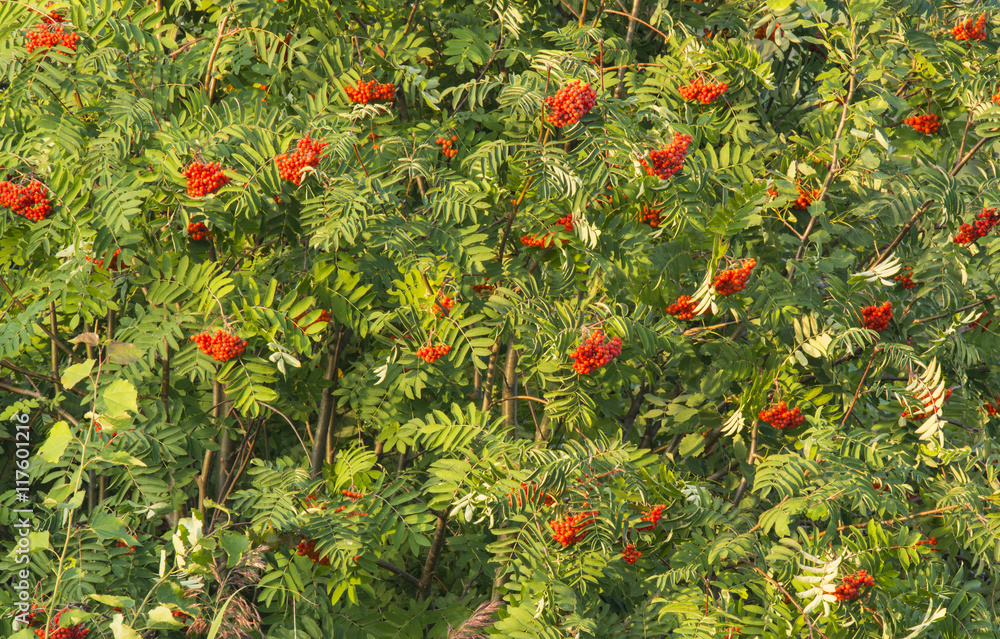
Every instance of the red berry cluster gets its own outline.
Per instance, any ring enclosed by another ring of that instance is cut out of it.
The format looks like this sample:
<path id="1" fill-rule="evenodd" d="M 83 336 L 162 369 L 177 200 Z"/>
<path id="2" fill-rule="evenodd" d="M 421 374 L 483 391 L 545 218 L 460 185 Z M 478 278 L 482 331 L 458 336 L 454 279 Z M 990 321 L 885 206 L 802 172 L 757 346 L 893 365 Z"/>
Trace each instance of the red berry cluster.
<path id="1" fill-rule="evenodd" d="M 307 135 L 298 141 L 295 152 L 277 156 L 275 160 L 279 170 L 280 177 L 290 181 L 296 185 L 301 183 L 303 170 L 307 167 L 315 168 L 319 165 L 320 153 L 328 143 L 314 140 Z"/>
<path id="2" fill-rule="evenodd" d="M 341 491 L 343 496 L 348 498 L 353 501 L 356 501 L 362 497 L 362 494 L 358 492 L 345 489 Z"/>
<path id="3" fill-rule="evenodd" d="M 756 265 L 756 261 L 753 257 L 743 261 L 741 268 L 725 270 L 718 273 L 713 283 L 714 288 L 719 295 L 726 296 L 744 290 L 748 279 L 751 272 Z"/>
<path id="4" fill-rule="evenodd" d="M 1000 87 L 998 87 L 997 93 L 993 96 L 991 98 L 992 101 L 999 105 L 1000 105 Z"/>
<path id="5" fill-rule="evenodd" d="M 244 352 L 247 342 L 236 336 L 217 329 L 214 335 L 205 332 L 192 336 L 191 340 L 195 342 L 202 352 L 213 357 L 216 361 L 223 362 L 238 357 Z"/>
<path id="6" fill-rule="evenodd" d="M 471 286 L 474 292 L 478 294 L 484 294 L 489 295 L 495 290 L 496 286 L 492 284 L 476 284 Z"/>
<path id="7" fill-rule="evenodd" d="M 369 82 L 359 81 L 356 87 L 346 86 L 345 91 L 352 103 L 367 104 L 377 102 L 384 102 L 389 103 L 394 102 L 395 91 L 395 87 L 393 83 L 381 84 L 374 80 Z"/>
<path id="8" fill-rule="evenodd" d="M 874 585 L 874 579 L 863 569 L 852 575 L 848 575 L 843 578 L 843 583 L 837 587 L 834 593 L 839 601 L 852 601 L 856 599 L 860 596 L 862 588 L 869 587 Z"/>
<path id="9" fill-rule="evenodd" d="M 304 318 L 309 312 L 305 312 L 299 315 L 293 320 L 293 324 L 303 332 L 314 324 L 321 323 L 328 323 L 332 317 L 327 310 L 322 309 L 320 315 L 316 320 L 304 327 L 300 326 L 298 322 Z"/>
<path id="10" fill-rule="evenodd" d="M 904 410 L 901 417 L 909 417 L 915 420 L 924 419 L 929 416 L 934 405 L 934 399 L 929 392 L 925 391 L 918 398 L 923 404 L 924 410 L 919 412 L 915 412 L 911 414 L 909 410 Z M 942 403 L 951 397 L 952 393 L 952 389 L 946 389 L 945 393 L 942 400 Z"/>
<path id="11" fill-rule="evenodd" d="M 108 264 L 108 269 L 113 271 L 120 268 L 119 256 L 121 252 L 120 250 L 115 250 Z M 96 259 L 88 256 L 85 257 L 86 261 L 93 263 L 99 268 L 103 268 L 105 264 L 104 258 Z"/>
<path id="12" fill-rule="evenodd" d="M 651 167 L 644 159 L 640 159 L 640 164 L 649 175 L 654 175 L 662 179 L 668 179 L 681 170 L 689 146 L 693 140 L 692 136 L 675 132 L 673 141 L 667 146 L 661 149 L 650 152 Z"/>
<path id="13" fill-rule="evenodd" d="M 596 509 L 593 511 L 587 511 L 574 515 L 567 515 L 564 519 L 549 521 L 549 525 L 552 530 L 553 538 L 564 547 L 566 547 L 583 539 L 587 532 L 584 527 L 594 522 L 593 518 L 597 513 Z"/>
<path id="14" fill-rule="evenodd" d="M 662 517 L 662 513 L 665 508 L 665 505 L 654 505 L 642 516 L 641 521 L 649 522 L 648 525 L 636 528 L 639 531 L 649 531 L 653 530 L 658 522 Z"/>
<path id="15" fill-rule="evenodd" d="M 305 508 L 310 509 L 326 510 L 326 502 L 320 502 L 315 494 L 309 494 L 304 501 Z"/>
<path id="16" fill-rule="evenodd" d="M 820 193 L 820 189 L 804 190 L 800 186 L 796 186 L 800 196 L 794 201 L 793 208 L 796 209 L 803 210 L 808 208 L 810 204 L 818 198 Z"/>
<path id="17" fill-rule="evenodd" d="M 551 232 L 543 236 L 526 235 L 522 236 L 521 241 L 523 245 L 531 247 L 545 248 L 551 245 Z M 572 232 L 574 224 L 572 215 L 566 215 L 556 220 L 556 225 L 560 225 L 564 227 L 567 232 Z"/>
<path id="18" fill-rule="evenodd" d="M 893 316 L 892 303 L 887 301 L 880 306 L 867 306 L 862 309 L 862 314 L 865 327 L 871 330 L 878 331 L 884 330 L 888 325 Z"/>
<path id="19" fill-rule="evenodd" d="M 439 294 L 437 300 L 433 302 L 431 311 L 433 315 L 446 315 L 445 311 L 450 311 L 455 305 L 454 300 L 447 295 Z"/>
<path id="20" fill-rule="evenodd" d="M 329 558 L 325 557 L 320 557 L 319 553 L 315 550 L 315 540 L 307 540 L 304 534 L 300 537 L 302 539 L 296 548 L 296 551 L 299 556 L 308 556 L 314 563 L 318 563 L 323 566 L 330 566 Z"/>
<path id="21" fill-rule="evenodd" d="M 26 32 L 26 50 L 30 53 L 37 49 L 45 49 L 60 45 L 75 52 L 80 37 L 77 33 L 60 25 L 54 25 L 50 23 L 41 23 Z M 66 55 L 72 55 L 67 52 L 62 52 Z"/>
<path id="22" fill-rule="evenodd" d="M 961 245 L 968 245 L 989 234 L 996 225 L 1000 224 L 1000 214 L 997 213 L 998 209 L 985 209 L 977 215 L 977 218 L 974 224 L 962 224 L 959 233 L 953 237 L 953 241 Z"/>
<path id="23" fill-rule="evenodd" d="M 694 318 L 697 305 L 691 297 L 686 295 L 678 296 L 676 302 L 667 307 L 666 312 L 673 315 L 682 320 L 689 320 Z"/>
<path id="24" fill-rule="evenodd" d="M 453 148 L 454 141 L 457 141 L 457 136 L 452 135 L 451 139 L 445 138 L 438 138 L 435 143 L 442 146 L 441 151 L 446 157 L 451 158 L 458 154 L 458 150 Z"/>
<path id="25" fill-rule="evenodd" d="M 33 633 L 40 639 L 47 636 L 50 639 L 83 639 L 89 634 L 90 629 L 85 627 L 82 623 L 60 628 L 59 626 L 61 614 L 71 609 L 67 607 L 56 613 L 47 628 L 36 628 Z"/>
<path id="26" fill-rule="evenodd" d="M 985 24 L 985 13 L 981 13 L 977 20 L 973 24 L 973 19 L 970 17 L 965 20 L 959 20 L 951 30 L 951 33 L 957 41 L 974 40 L 981 41 L 985 41 L 986 37 Z"/>
<path id="27" fill-rule="evenodd" d="M 10 207 L 14 213 L 36 222 L 43 220 L 51 214 L 52 206 L 49 200 L 46 188 L 41 182 L 32 180 L 25 188 L 6 181 L 0 183 L 0 207 Z"/>
<path id="28" fill-rule="evenodd" d="M 434 346 L 424 346 L 416 352 L 416 356 L 428 363 L 432 363 L 441 357 L 449 353 L 452 347 L 446 343 Z"/>
<path id="29" fill-rule="evenodd" d="M 940 126 L 940 122 L 939 117 L 935 114 L 923 114 L 925 115 L 913 116 L 905 119 L 904 123 L 911 126 L 915 130 L 927 134 L 932 134 L 936 132 Z"/>
<path id="30" fill-rule="evenodd" d="M 206 164 L 199 162 L 194 162 L 182 173 L 187 179 L 187 194 L 191 197 L 202 197 L 208 194 L 214 193 L 231 181 L 230 177 L 224 175 L 220 162 L 213 162 Z"/>
<path id="31" fill-rule="evenodd" d="M 622 557 L 625 562 L 629 564 L 634 564 L 641 556 L 641 552 L 637 551 L 634 544 L 629 544 L 623 548 L 622 553 Z"/>
<path id="32" fill-rule="evenodd" d="M 643 205 L 641 213 L 641 221 L 647 223 L 652 227 L 657 228 L 663 221 L 660 214 L 663 208 L 656 209 Z"/>
<path id="33" fill-rule="evenodd" d="M 176 618 L 183 622 L 191 618 L 190 615 L 178 610 L 171 610 L 171 615 Z"/>
<path id="34" fill-rule="evenodd" d="M 65 21 L 65 17 L 62 11 L 55 11 L 46 14 L 36 9 L 31 9 L 33 12 L 43 15 L 42 21 L 48 24 L 61 23 Z M 44 9 L 47 9 L 52 6 L 53 2 L 47 2 Z"/>
<path id="35" fill-rule="evenodd" d="M 520 482 L 520 492 L 512 492 L 507 496 L 508 506 L 513 507 L 515 500 L 519 508 L 526 504 L 532 503 L 537 504 L 540 502 L 547 507 L 553 505 L 557 502 L 552 495 L 539 490 L 535 482 L 528 483 Z"/>
<path id="36" fill-rule="evenodd" d="M 741 631 L 741 627 L 731 627 L 726 629 L 726 633 L 722 639 L 734 639 L 739 636 Z"/>
<path id="37" fill-rule="evenodd" d="M 912 281 L 911 277 L 912 271 L 912 267 L 907 266 L 905 272 L 895 276 L 894 280 L 898 281 L 903 288 L 908 290 L 914 288 L 916 285 L 916 283 Z"/>
<path id="38" fill-rule="evenodd" d="M 916 542 L 915 546 L 929 545 L 935 548 L 937 547 L 937 540 L 936 536 L 933 536 L 928 539 L 923 540 Z"/>
<path id="39" fill-rule="evenodd" d="M 980 328 L 982 332 L 985 332 L 992 323 L 992 319 L 987 320 L 985 324 L 981 324 L 981 320 L 987 317 L 988 312 L 983 311 L 980 315 L 970 326 L 970 331 L 976 328 Z"/>
<path id="40" fill-rule="evenodd" d="M 187 228 L 189 239 L 195 241 L 212 240 L 212 234 L 207 228 L 205 224 L 201 222 L 189 223 Z"/>
<path id="41" fill-rule="evenodd" d="M 543 102 L 549 110 L 546 120 L 558 128 L 576 123 L 593 108 L 596 102 L 596 92 L 589 83 L 584 83 L 578 80 L 573 80 L 564 85 L 554 96 L 546 97 Z"/>
<path id="42" fill-rule="evenodd" d="M 116 540 L 115 545 L 118 548 L 125 548 L 127 549 L 125 553 L 127 555 L 134 555 L 135 547 L 128 544 L 120 540 Z"/>
<path id="43" fill-rule="evenodd" d="M 757 28 L 755 32 L 755 38 L 761 40 L 765 39 L 769 40 L 773 42 L 776 35 L 781 35 L 781 31 L 780 27 L 776 26 L 770 36 L 767 35 L 767 33 L 770 25 L 764 25 Z"/>
<path id="44" fill-rule="evenodd" d="M 704 105 L 708 105 L 725 93 L 728 87 L 727 83 L 706 83 L 699 77 L 694 80 L 691 84 L 679 88 L 678 90 L 682 98 L 688 101 L 699 102 Z"/>
<path id="45" fill-rule="evenodd" d="M 776 428 L 781 429 L 790 429 L 799 426 L 805 420 L 798 406 L 789 411 L 786 402 L 782 401 L 777 404 L 767 409 L 763 410 L 759 413 L 759 419 L 770 424 Z"/>
<path id="46" fill-rule="evenodd" d="M 622 341 L 620 337 L 615 337 L 606 343 L 603 331 L 597 330 L 592 333 L 583 343 L 578 346 L 570 356 L 574 360 L 573 369 L 580 374 L 585 375 L 608 364 L 622 352 Z"/>

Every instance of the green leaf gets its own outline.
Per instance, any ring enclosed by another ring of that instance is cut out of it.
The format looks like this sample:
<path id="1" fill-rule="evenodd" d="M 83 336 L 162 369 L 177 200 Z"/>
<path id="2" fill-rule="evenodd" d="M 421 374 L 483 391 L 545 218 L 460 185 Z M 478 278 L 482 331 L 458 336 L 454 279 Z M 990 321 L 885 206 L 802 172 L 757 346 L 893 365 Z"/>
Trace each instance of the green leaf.
<path id="1" fill-rule="evenodd" d="M 133 599 L 126 597 L 121 597 L 112 595 L 94 594 L 89 594 L 87 598 L 112 607 L 129 608 L 133 607 L 136 603 Z"/>
<path id="2" fill-rule="evenodd" d="M 88 377 L 95 363 L 95 359 L 87 359 L 86 361 L 76 364 L 70 366 L 63 371 L 60 381 L 66 389 L 71 389 L 81 380 Z"/>
<path id="3" fill-rule="evenodd" d="M 185 625 L 173 616 L 170 609 L 164 605 L 160 604 L 148 612 L 149 627 L 157 628 L 175 628 Z"/>
<path id="4" fill-rule="evenodd" d="M 63 421 L 59 421 L 54 424 L 44 444 L 40 447 L 38 455 L 47 463 L 54 464 L 58 462 L 69 443 L 74 438 L 67 423 Z"/>
<path id="5" fill-rule="evenodd" d="M 90 519 L 90 526 L 101 540 L 109 539 L 113 539 L 125 541 L 130 541 L 134 539 L 122 520 L 112 514 L 102 510 L 93 513 Z"/>
<path id="6" fill-rule="evenodd" d="M 250 548 L 250 540 L 244 535 L 233 533 L 224 533 L 221 538 L 220 544 L 227 553 L 228 556 L 227 567 L 232 568 L 237 565 L 241 557 Z"/>
<path id="7" fill-rule="evenodd" d="M 137 392 L 134 386 L 126 380 L 121 379 L 117 379 L 110 384 L 104 391 L 102 396 L 107 412 L 116 414 L 130 411 L 134 413 L 138 413 L 137 399 Z"/>

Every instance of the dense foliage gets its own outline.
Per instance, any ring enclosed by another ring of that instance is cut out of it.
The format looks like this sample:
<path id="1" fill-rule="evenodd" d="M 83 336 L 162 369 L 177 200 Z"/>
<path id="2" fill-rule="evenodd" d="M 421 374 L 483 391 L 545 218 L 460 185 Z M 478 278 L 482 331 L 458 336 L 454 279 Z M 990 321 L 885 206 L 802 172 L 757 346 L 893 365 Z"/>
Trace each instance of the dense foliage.
<path id="1" fill-rule="evenodd" d="M 286 1 L 81 0 L 69 3 L 0 2 L 0 435 L 3 439 L 0 568 L 13 584 L 0 593 L 0 632 L 15 637 L 583 637 L 1000 637 L 1000 484 L 997 477 L 1000 350 L 994 313 L 1000 281 L 1000 88 L 996 0 L 968 7 L 920 0 L 672 0 Z"/>

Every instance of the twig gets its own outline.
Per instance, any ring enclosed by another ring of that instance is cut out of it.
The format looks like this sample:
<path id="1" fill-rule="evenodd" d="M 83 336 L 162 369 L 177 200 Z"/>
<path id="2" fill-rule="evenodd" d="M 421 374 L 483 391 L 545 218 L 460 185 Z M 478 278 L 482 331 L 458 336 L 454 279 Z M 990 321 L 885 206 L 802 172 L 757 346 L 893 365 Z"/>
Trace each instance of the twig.
<path id="1" fill-rule="evenodd" d="M 971 309 L 982 305 L 997 298 L 996 295 L 991 294 L 985 298 L 974 303 L 958 308 L 953 311 L 914 320 L 912 324 L 917 325 L 927 323 L 938 319 L 942 319 L 963 311 Z"/>
<path id="2" fill-rule="evenodd" d="M 218 34 L 212 50 L 209 59 L 204 82 L 206 87 L 207 99 L 211 100 L 212 96 L 214 92 L 215 80 L 212 76 L 212 72 L 216 56 L 222 40 L 225 34 L 225 26 L 229 17 L 226 13 L 219 22 Z"/>

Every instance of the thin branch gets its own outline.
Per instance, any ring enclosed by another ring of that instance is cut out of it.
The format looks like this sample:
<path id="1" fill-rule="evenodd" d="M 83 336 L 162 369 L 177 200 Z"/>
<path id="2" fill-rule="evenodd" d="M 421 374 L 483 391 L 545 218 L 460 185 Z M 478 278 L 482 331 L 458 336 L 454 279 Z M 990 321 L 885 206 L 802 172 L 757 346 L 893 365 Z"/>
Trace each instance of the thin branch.
<path id="1" fill-rule="evenodd" d="M 415 577 L 404 570 L 382 559 L 379 559 L 374 562 L 379 566 L 384 568 L 395 574 L 415 586 L 419 586 L 420 580 Z"/>
<path id="2" fill-rule="evenodd" d="M 945 318 L 958 313 L 975 308 L 995 299 L 996 299 L 996 295 L 991 294 L 985 298 L 976 302 L 958 308 L 952 311 L 932 316 L 917 319 L 913 321 L 912 325 L 918 325 Z"/>
<path id="3" fill-rule="evenodd" d="M 5 390 L 16 394 L 46 401 L 51 401 L 40 393 L 35 391 L 24 389 L 4 383 L 0 382 L 0 390 Z M 70 414 L 61 408 L 55 406 L 54 411 L 67 421 L 73 424 L 74 426 L 79 427 L 79 422 Z"/>

